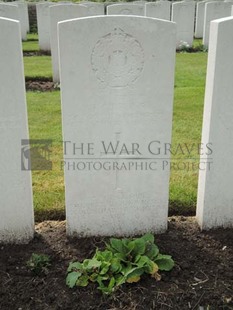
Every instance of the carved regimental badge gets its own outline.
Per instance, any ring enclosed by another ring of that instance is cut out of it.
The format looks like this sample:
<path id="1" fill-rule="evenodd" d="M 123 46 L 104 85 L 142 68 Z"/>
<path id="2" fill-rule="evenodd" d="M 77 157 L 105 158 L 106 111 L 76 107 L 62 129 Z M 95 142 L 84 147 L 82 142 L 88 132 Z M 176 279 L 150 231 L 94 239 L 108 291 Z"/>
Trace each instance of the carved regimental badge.
<path id="1" fill-rule="evenodd" d="M 91 62 L 92 68 L 98 80 L 105 85 L 112 87 L 124 87 L 129 85 L 136 81 L 140 75 L 143 69 L 144 65 L 144 51 L 139 41 L 135 39 L 132 35 L 125 33 L 121 28 L 115 28 L 113 32 L 109 33 L 98 40 L 92 51 L 91 58 Z"/>

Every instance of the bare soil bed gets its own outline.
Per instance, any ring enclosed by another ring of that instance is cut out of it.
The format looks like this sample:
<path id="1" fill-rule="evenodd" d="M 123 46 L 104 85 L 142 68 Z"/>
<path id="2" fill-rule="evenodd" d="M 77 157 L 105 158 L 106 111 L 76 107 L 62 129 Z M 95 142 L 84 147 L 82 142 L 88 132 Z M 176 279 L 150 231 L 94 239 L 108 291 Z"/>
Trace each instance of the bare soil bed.
<path id="1" fill-rule="evenodd" d="M 39 80 L 32 79 L 31 81 L 30 79 L 25 82 L 27 92 L 28 91 L 37 91 L 41 92 L 50 91 L 54 91 L 59 89 L 57 85 L 53 82 L 47 79 L 41 80 L 37 79 Z"/>
<path id="2" fill-rule="evenodd" d="M 65 221 L 46 221 L 36 225 L 36 235 L 33 241 L 27 245 L 0 245 L 0 310 L 26 309 L 41 310 L 51 309 L 100 310 L 132 310 L 169 309 L 202 310 L 223 309 L 228 310 L 233 309 L 233 229 L 221 229 L 201 233 L 193 217 L 170 217 L 169 222 L 169 228 L 166 233 L 155 236 L 156 242 L 160 249 L 161 253 L 172 255 L 176 263 L 174 268 L 170 273 L 163 272 L 161 281 L 157 282 L 149 277 L 143 278 L 140 282 L 133 284 L 126 284 L 122 286 L 111 296 L 103 296 L 96 288 L 94 284 L 85 288 L 70 289 L 65 285 L 66 272 L 69 262 L 73 260 L 82 260 L 91 256 L 97 247 L 102 248 L 107 238 L 88 238 L 67 240 L 65 232 Z M 34 276 L 26 266 L 26 262 L 30 257 L 32 253 L 46 254 L 51 257 L 52 263 L 47 275 Z"/>

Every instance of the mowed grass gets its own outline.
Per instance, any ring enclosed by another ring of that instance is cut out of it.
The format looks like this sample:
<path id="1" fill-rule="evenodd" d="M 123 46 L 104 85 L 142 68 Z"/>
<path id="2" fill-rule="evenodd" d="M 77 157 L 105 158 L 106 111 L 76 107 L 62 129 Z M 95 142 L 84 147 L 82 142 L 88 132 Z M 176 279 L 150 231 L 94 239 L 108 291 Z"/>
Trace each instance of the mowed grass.
<path id="1" fill-rule="evenodd" d="M 28 52 L 34 51 L 38 51 L 39 49 L 38 38 L 38 34 L 37 34 L 29 33 L 31 34 L 27 34 L 27 41 L 22 42 L 23 51 Z"/>
<path id="2" fill-rule="evenodd" d="M 194 214 L 197 196 L 198 166 L 198 145 L 201 141 L 201 134 L 204 94 L 207 57 L 207 53 L 178 53 L 176 59 L 175 93 L 174 104 L 172 146 L 172 151 L 175 153 L 179 144 L 183 149 L 172 155 L 170 186 L 170 214 Z M 61 167 L 62 155 L 62 142 L 60 91 L 43 93 L 37 92 L 28 92 L 27 95 L 29 122 L 30 139 L 53 139 L 51 160 L 53 161 L 53 171 L 32 171 L 33 179 L 34 202 L 36 217 L 37 220 L 64 218 L 64 211 L 65 207 L 64 198 L 64 187 L 63 172 Z M 25 74 L 28 79 L 36 77 L 47 77 L 51 78 L 52 74 L 51 69 L 51 58 L 47 56 L 39 57 L 24 57 L 25 65 Z M 188 151 L 185 147 L 186 144 Z"/>
<path id="3" fill-rule="evenodd" d="M 64 181 L 63 170 L 61 167 L 62 153 L 61 116 L 60 91 L 54 91 L 52 92 L 27 92 L 27 97 L 29 121 L 29 130 L 31 139 L 52 139 L 51 155 L 50 159 L 53 164 L 52 170 L 46 171 L 33 171 L 32 176 L 33 186 L 34 204 L 36 220 L 53 219 L 64 219 Z"/>
<path id="4" fill-rule="evenodd" d="M 174 213 L 179 214 L 186 214 L 195 213 L 195 209 L 197 196 L 198 166 L 199 158 L 198 146 L 201 141 L 201 133 L 203 113 L 204 94 L 206 74 L 207 57 L 207 53 L 197 53 L 191 54 L 185 53 L 176 55 L 175 95 L 174 100 L 173 125 L 172 142 L 172 151 L 176 155 L 172 156 L 170 187 L 170 214 Z"/>
<path id="5" fill-rule="evenodd" d="M 43 78 L 52 79 L 52 70 L 51 57 L 49 56 L 34 56 L 30 57 L 24 57 L 24 66 L 25 76 L 27 80 L 30 79 L 34 79 L 38 78 L 39 79 Z"/>

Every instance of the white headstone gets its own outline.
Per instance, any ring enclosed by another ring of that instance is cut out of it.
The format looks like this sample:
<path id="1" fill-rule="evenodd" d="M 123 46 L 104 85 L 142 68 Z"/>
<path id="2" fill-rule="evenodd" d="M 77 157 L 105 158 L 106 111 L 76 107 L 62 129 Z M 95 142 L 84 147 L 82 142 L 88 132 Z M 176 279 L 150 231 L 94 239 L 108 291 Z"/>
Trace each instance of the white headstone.
<path id="1" fill-rule="evenodd" d="M 183 1 L 181 2 L 174 2 L 172 5 L 172 13 L 171 20 L 177 24 L 177 48 L 179 48 L 187 44 L 191 47 L 193 43 L 194 31 L 194 24 L 195 6 L 195 2 L 191 1 L 189 2 Z"/>
<path id="2" fill-rule="evenodd" d="M 158 18 L 161 19 L 170 20 L 171 10 L 171 2 L 169 1 L 155 1 L 157 2 L 146 3 L 145 8 L 145 15 L 148 17 Z"/>
<path id="3" fill-rule="evenodd" d="M 210 2 L 206 3 L 205 8 L 203 37 L 203 45 L 207 47 L 208 47 L 209 43 L 209 36 L 210 22 L 213 20 L 225 17 L 231 16 L 231 12 L 232 4 L 230 3 L 223 2 L 217 1 L 213 1 L 215 2 Z"/>
<path id="4" fill-rule="evenodd" d="M 8 4 L 4 3 L 0 3 L 0 17 L 8 18 L 11 19 L 15 20 L 20 21 L 21 36 L 22 40 L 26 40 L 27 38 L 27 34 L 23 26 L 22 25 L 22 21 L 20 17 L 20 10 L 18 6 L 16 5 Z"/>
<path id="5" fill-rule="evenodd" d="M 201 2 L 197 2 L 196 10 L 196 14 L 195 31 L 195 38 L 203 38 L 203 32 L 204 22 L 205 4 L 208 2 L 206 1 L 199 1 Z"/>
<path id="6" fill-rule="evenodd" d="M 168 203 L 169 169 L 162 170 L 162 161 L 158 160 L 157 172 L 152 154 L 147 148 L 157 141 L 162 144 L 171 140 L 176 36 L 174 23 L 156 19 L 131 16 L 106 16 L 80 19 L 59 23 L 60 40 L 59 44 L 60 54 L 63 124 L 63 140 L 67 142 L 64 156 L 66 197 L 67 231 L 69 235 L 124 235 L 137 234 L 147 231 L 161 232 L 167 228 Z M 89 153 L 80 153 L 80 143 L 89 144 Z M 116 155 L 107 149 L 110 142 L 115 147 L 119 143 Z M 131 149 L 133 143 L 139 147 L 139 152 Z M 128 153 L 124 147 L 123 143 L 127 145 Z M 71 151 L 75 147 L 76 152 Z"/>
<path id="7" fill-rule="evenodd" d="M 22 24 L 25 30 L 24 30 L 26 33 L 29 32 L 30 28 L 29 23 L 28 6 L 26 2 L 19 1 L 16 1 L 12 2 L 12 3 L 18 6 L 20 11 L 20 19 L 22 20 Z"/>
<path id="8" fill-rule="evenodd" d="M 43 3 L 38 3 L 36 4 L 37 20 L 38 35 L 39 41 L 39 46 L 41 50 L 49 51 L 51 50 L 50 43 L 50 27 L 49 8 L 51 6 L 55 4 L 51 2 L 45 2 Z"/>
<path id="9" fill-rule="evenodd" d="M 107 8 L 107 15 L 131 15 L 144 16 L 145 14 L 145 5 L 140 4 L 122 3 L 123 4 L 118 4 L 108 5 Z"/>
<path id="10" fill-rule="evenodd" d="M 23 62 L 20 31 L 20 25 L 18 21 L 2 18 L 0 18 L 0 40 L 1 44 L 0 53 L 1 64 L 0 77 L 0 92 L 1 96 L 0 101 L 0 139 L 1 143 L 0 164 L 0 243 L 11 243 L 9 242 L 23 243 L 28 241 L 33 237 L 34 231 L 34 222 L 32 196 L 31 176 L 30 171 L 21 171 L 21 139 L 28 139 L 27 115 L 25 93 L 25 86 L 23 70 Z"/>
<path id="11" fill-rule="evenodd" d="M 53 81 L 58 83 L 60 80 L 59 71 L 58 50 L 57 26 L 58 22 L 66 20 L 75 18 L 88 16 L 88 8 L 82 5 L 72 4 L 58 4 L 60 5 L 56 5 L 49 7 L 50 25 L 50 35 L 51 53 L 52 57 L 53 77 Z"/>
<path id="12" fill-rule="evenodd" d="M 212 162 L 209 169 L 201 170 L 199 174 L 197 216 L 198 221 L 202 229 L 208 229 L 221 226 L 228 227 L 233 227 L 233 193 L 232 189 L 233 175 L 233 163 L 232 159 L 233 149 L 233 106 L 232 102 L 233 94 L 233 63 L 232 59 L 233 51 L 233 17 L 229 17 L 210 22 L 210 40 L 208 58 L 207 74 L 205 98 L 203 127 L 202 132 L 202 146 L 211 145 L 211 152 L 206 148 L 203 149 L 203 154 L 200 159 L 204 161 Z"/>
<path id="13" fill-rule="evenodd" d="M 101 15 L 105 15 L 105 7 L 104 3 L 90 2 L 81 2 L 80 4 L 84 5 L 84 6 L 88 7 L 88 15 L 91 16 Z"/>

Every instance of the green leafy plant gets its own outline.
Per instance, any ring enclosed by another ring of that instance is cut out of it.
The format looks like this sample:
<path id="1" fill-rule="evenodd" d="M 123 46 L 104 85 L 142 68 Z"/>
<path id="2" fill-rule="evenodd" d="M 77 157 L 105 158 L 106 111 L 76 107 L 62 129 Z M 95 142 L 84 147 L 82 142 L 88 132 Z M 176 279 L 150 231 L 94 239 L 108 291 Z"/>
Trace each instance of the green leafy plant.
<path id="1" fill-rule="evenodd" d="M 30 270 L 35 274 L 38 275 L 43 273 L 46 274 L 48 273 L 48 269 L 51 264 L 50 263 L 50 257 L 47 255 L 41 254 L 37 254 L 33 253 L 28 261 L 27 260 L 27 265 Z"/>
<path id="2" fill-rule="evenodd" d="M 90 282 L 94 282 L 98 284 L 98 289 L 102 291 L 105 294 L 110 294 L 119 286 L 125 283 L 129 283 L 138 282 L 143 274 L 149 274 L 158 281 L 161 277 L 158 271 L 169 271 L 174 267 L 174 262 L 171 256 L 161 254 L 157 246 L 154 242 L 154 236 L 151 234 L 147 234 L 140 238 L 128 239 L 121 239 L 111 238 L 109 243 L 106 246 L 105 250 L 101 251 L 97 249 L 92 259 L 85 259 L 82 263 L 78 262 L 74 262 L 70 263 L 67 272 L 66 284 L 71 288 L 75 286 L 87 286 Z"/>

